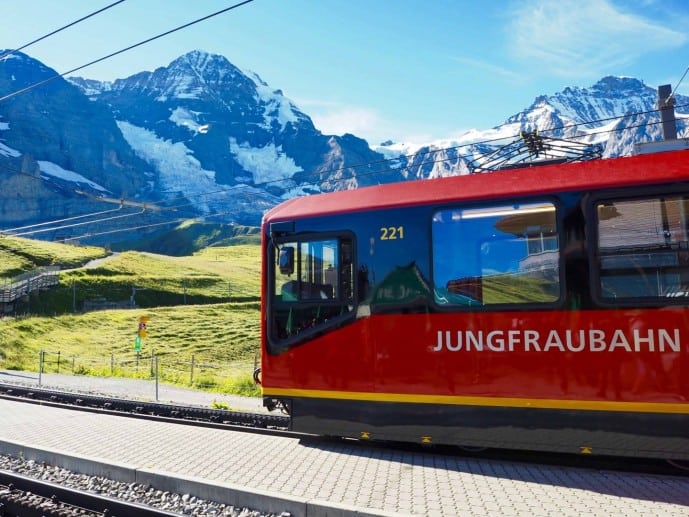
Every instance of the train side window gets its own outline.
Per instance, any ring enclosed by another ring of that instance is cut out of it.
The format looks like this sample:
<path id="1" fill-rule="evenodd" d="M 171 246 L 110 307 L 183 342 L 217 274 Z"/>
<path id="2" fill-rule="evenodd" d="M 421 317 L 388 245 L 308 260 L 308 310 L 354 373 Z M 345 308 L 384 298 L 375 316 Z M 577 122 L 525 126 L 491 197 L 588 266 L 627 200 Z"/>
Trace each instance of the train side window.
<path id="1" fill-rule="evenodd" d="M 559 272 L 560 254 L 555 205 L 549 201 L 516 205 L 504 205 L 467 209 L 448 209 L 439 211 L 434 214 L 432 225 L 433 278 L 435 302 L 442 306 L 464 306 L 468 307 L 513 304 L 554 303 L 560 298 L 560 276 Z"/>
<path id="2" fill-rule="evenodd" d="M 689 200 L 686 196 L 670 195 L 634 199 L 601 201 L 596 204 L 597 229 L 596 264 L 599 282 L 599 295 L 602 301 L 610 303 L 638 301 L 654 304 L 665 305 L 670 302 L 689 304 Z"/>
<path id="3" fill-rule="evenodd" d="M 322 331 L 331 325 L 336 325 L 353 312 L 354 275 L 353 252 L 352 238 L 346 237 L 331 237 L 323 239 L 312 238 L 306 239 L 293 239 L 277 243 L 272 252 L 274 257 L 269 274 L 272 283 L 268 309 L 270 321 L 269 334 L 270 341 L 279 343 L 297 341 L 306 336 Z"/>

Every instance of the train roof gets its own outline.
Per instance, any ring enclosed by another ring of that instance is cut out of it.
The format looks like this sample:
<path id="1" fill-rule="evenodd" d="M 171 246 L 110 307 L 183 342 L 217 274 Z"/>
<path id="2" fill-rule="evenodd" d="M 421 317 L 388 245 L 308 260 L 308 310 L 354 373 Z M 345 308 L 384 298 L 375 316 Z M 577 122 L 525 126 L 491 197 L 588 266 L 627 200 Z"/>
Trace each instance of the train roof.
<path id="1" fill-rule="evenodd" d="M 294 198 L 284 202 L 267 212 L 264 217 L 264 222 L 369 210 L 475 200 L 516 197 L 560 192 L 590 190 L 672 182 L 689 181 L 689 151 L 681 150 L 629 157 L 602 159 L 576 163 L 533 166 L 494 172 L 396 183 Z"/>

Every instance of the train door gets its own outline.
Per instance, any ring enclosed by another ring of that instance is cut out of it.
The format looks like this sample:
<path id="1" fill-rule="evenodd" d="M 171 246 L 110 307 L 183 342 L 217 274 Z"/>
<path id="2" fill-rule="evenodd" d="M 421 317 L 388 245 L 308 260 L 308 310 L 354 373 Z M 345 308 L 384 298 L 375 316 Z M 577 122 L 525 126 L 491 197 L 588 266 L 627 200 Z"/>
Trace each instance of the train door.
<path id="1" fill-rule="evenodd" d="M 349 232 L 340 233 L 293 235 L 274 237 L 269 250 L 268 271 L 267 324 L 268 350 L 276 353 L 336 328 L 353 316 L 355 279 L 354 274 L 353 252 L 354 238 Z"/>

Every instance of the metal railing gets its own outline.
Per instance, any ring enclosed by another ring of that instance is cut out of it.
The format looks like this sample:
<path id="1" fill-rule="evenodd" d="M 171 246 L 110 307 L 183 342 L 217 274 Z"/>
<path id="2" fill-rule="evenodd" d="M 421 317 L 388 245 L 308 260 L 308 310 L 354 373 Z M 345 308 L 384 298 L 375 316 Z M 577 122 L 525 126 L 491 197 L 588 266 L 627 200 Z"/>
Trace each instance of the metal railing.
<path id="1" fill-rule="evenodd" d="M 14 301 L 21 297 L 38 290 L 58 285 L 59 281 L 59 266 L 46 266 L 14 277 L 6 280 L 0 286 L 0 303 L 9 303 Z"/>
<path id="2" fill-rule="evenodd" d="M 191 354 L 189 360 L 185 360 L 178 355 L 166 354 L 158 354 L 153 351 L 148 355 L 137 353 L 117 357 L 113 352 L 108 356 L 95 357 L 67 356 L 59 351 L 40 350 L 39 355 L 39 372 L 38 385 L 42 385 L 42 374 L 49 373 L 127 378 L 156 381 L 156 401 L 158 397 L 158 382 L 165 382 L 180 386 L 247 396 L 257 396 L 260 392 L 253 382 L 253 373 L 258 365 L 258 356 L 253 361 L 241 360 L 222 362 L 200 360 L 195 354 Z"/>

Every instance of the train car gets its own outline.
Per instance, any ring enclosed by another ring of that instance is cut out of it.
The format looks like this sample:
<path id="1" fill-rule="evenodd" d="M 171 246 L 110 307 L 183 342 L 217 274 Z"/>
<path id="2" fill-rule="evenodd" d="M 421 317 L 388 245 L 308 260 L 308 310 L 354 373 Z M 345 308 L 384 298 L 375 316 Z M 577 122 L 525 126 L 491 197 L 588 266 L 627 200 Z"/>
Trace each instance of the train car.
<path id="1" fill-rule="evenodd" d="M 294 431 L 361 439 L 689 460 L 689 150 L 630 157 L 530 167 L 480 174 L 391 184 L 290 199 L 268 212 L 263 219 L 262 353 L 260 379 L 265 406 L 287 411 Z"/>

